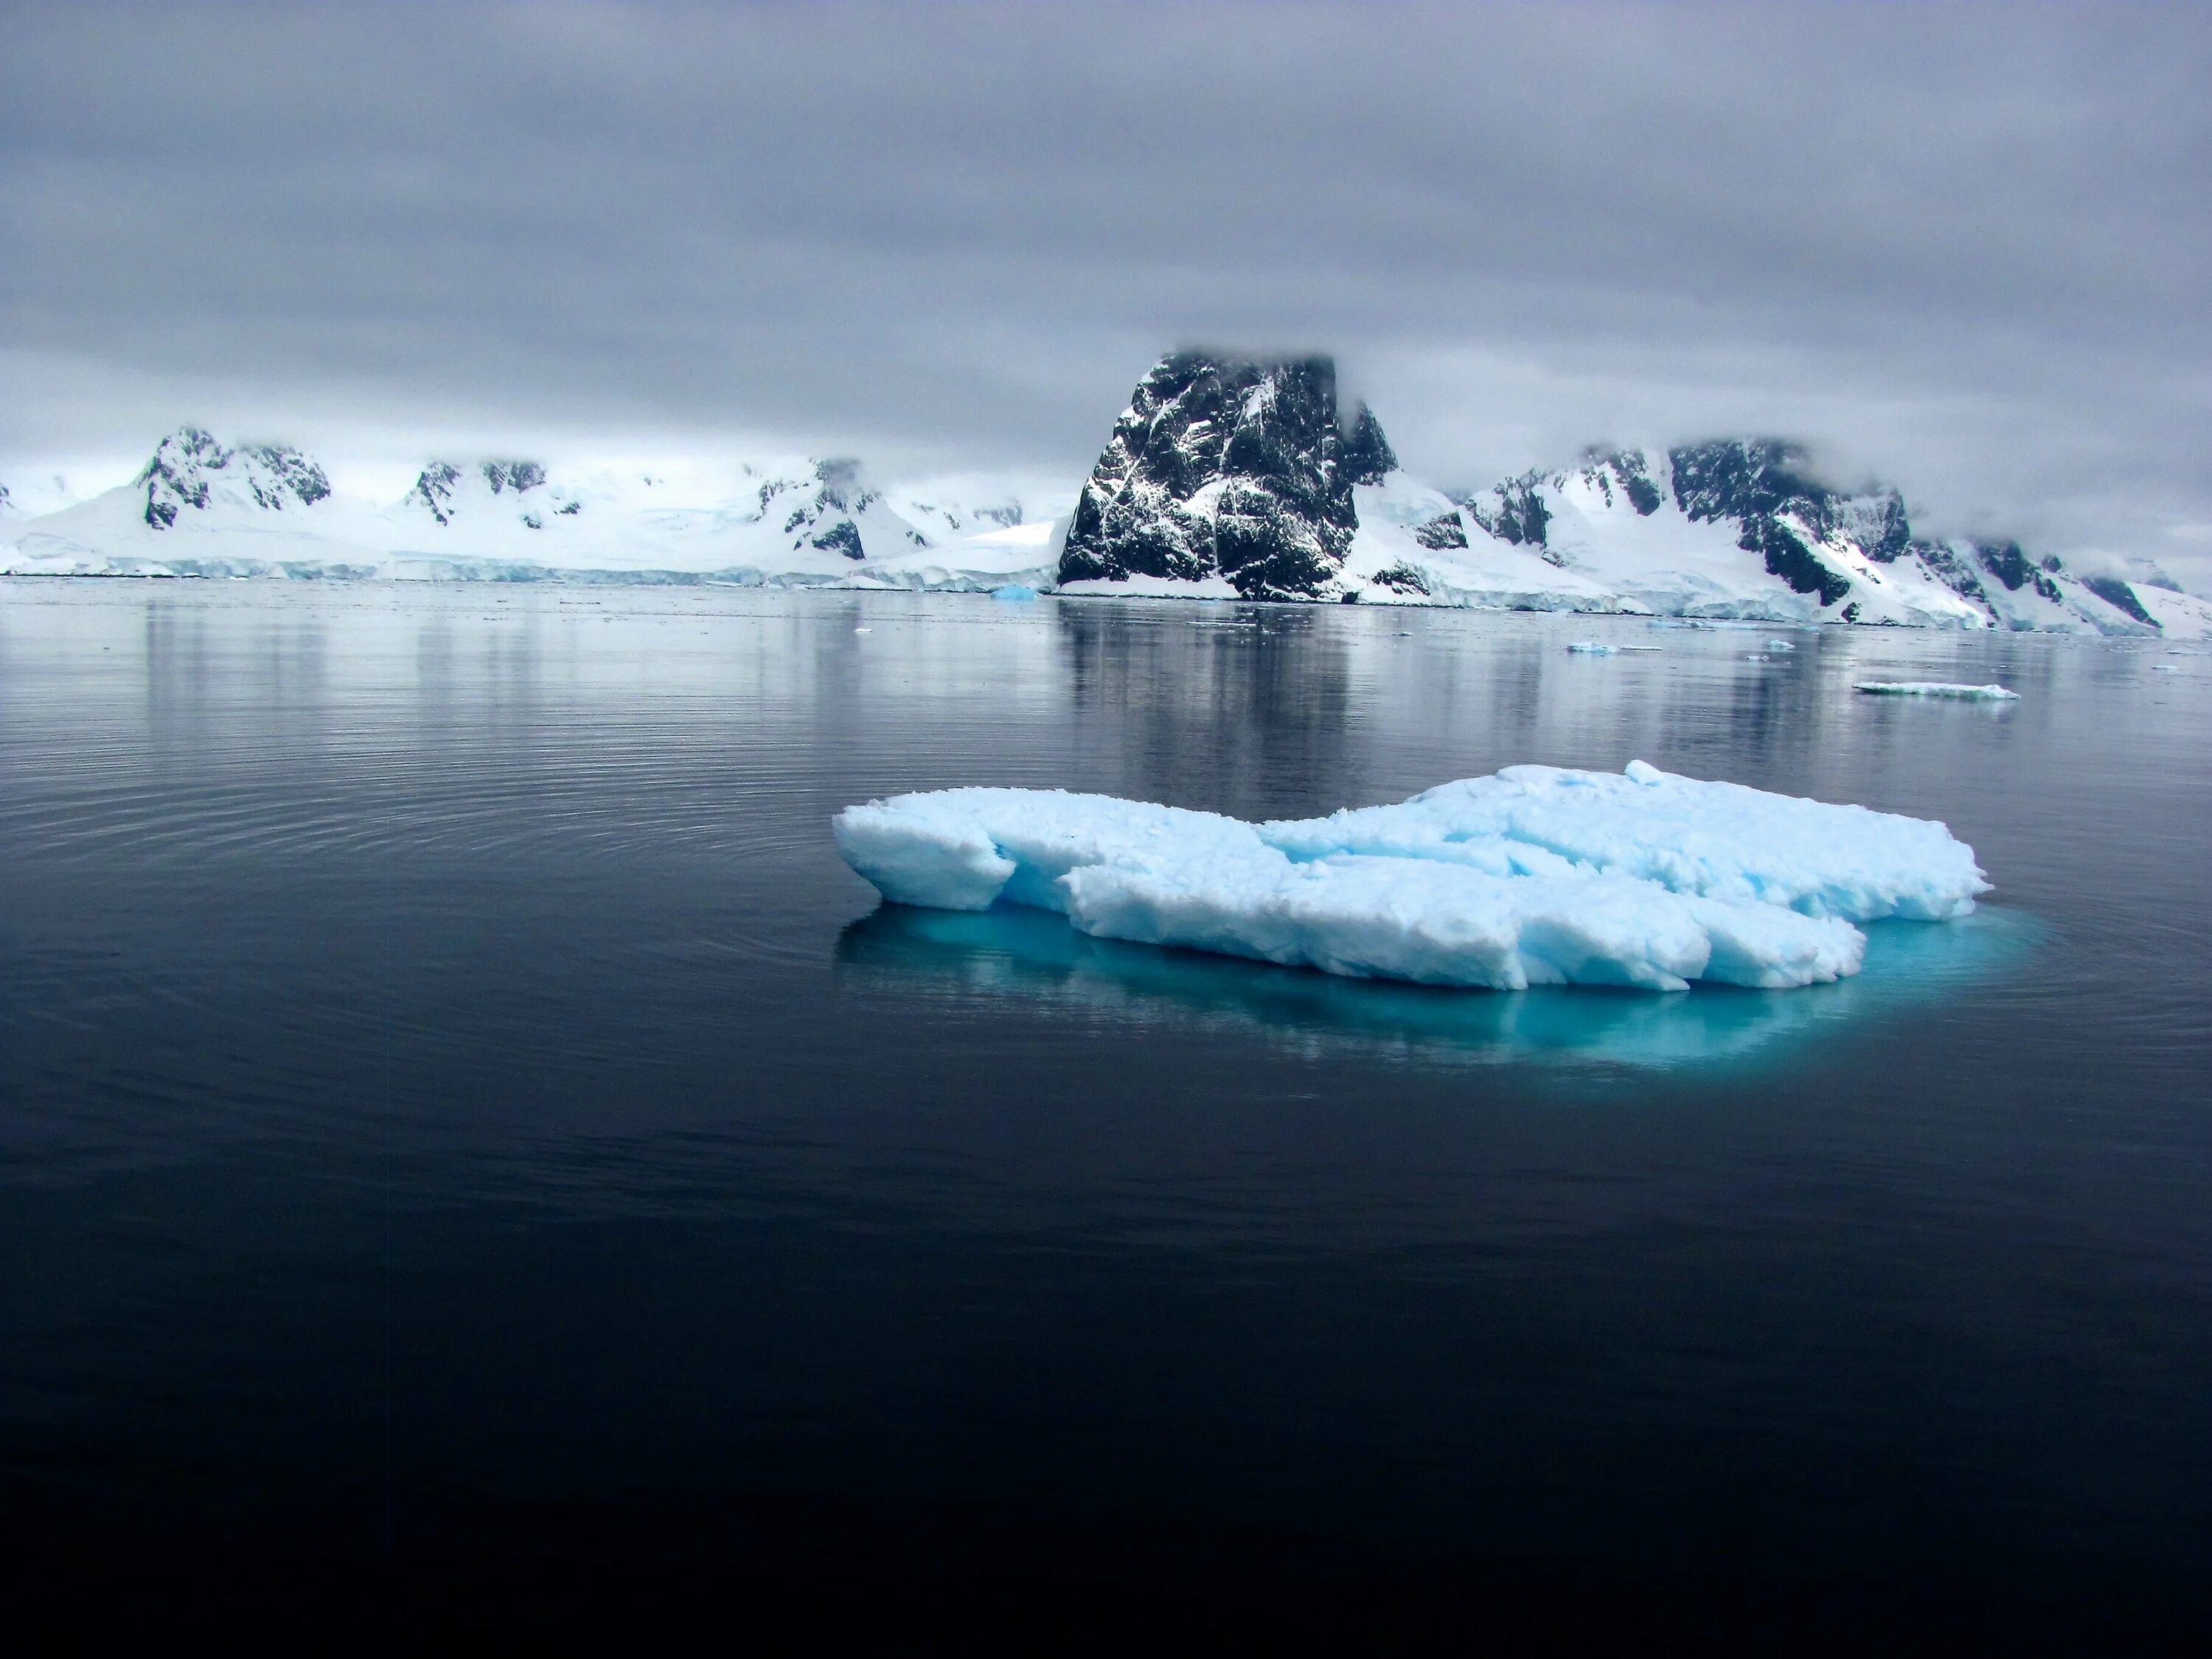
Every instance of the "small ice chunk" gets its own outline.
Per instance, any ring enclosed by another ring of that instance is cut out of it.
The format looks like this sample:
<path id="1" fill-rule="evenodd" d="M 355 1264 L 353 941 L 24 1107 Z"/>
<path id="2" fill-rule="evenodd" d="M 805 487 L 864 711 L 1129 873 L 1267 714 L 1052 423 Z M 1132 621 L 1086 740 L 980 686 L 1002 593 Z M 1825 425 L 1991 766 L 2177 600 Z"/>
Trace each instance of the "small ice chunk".
<path id="1" fill-rule="evenodd" d="M 1904 696 L 1965 700 L 2004 701 L 2018 699 L 2019 694 L 1997 684 L 1976 685 L 1932 682 L 1856 682 L 1855 690 L 1873 695 Z"/>
<path id="2" fill-rule="evenodd" d="M 1618 647 L 1613 645 L 1597 641 L 1584 641 L 1570 643 L 1566 648 L 1570 653 L 1598 655 L 1614 654 Z"/>
<path id="3" fill-rule="evenodd" d="M 1036 590 L 1023 583 L 1009 583 L 993 590 L 991 596 L 994 600 L 1005 603 L 1025 603 L 1036 600 L 1039 597 Z"/>
<path id="4" fill-rule="evenodd" d="M 2171 673 L 2177 673 L 2180 672 L 2179 665 L 2166 664 L 2155 664 L 2151 665 L 2151 672 Z"/>
<path id="5" fill-rule="evenodd" d="M 870 633 L 872 629 L 865 626 L 860 626 L 854 629 L 853 632 L 856 635 L 863 635 Z"/>
<path id="6" fill-rule="evenodd" d="M 900 796 L 847 809 L 833 823 L 840 853 L 892 902 L 972 911 L 1004 901 L 1059 911 L 1091 935 L 1226 953 L 1355 976 L 1501 988 L 1571 982 L 1677 989 L 1700 980 L 1783 989 L 1856 973 L 1865 941 L 1852 922 L 1891 915 L 1936 920 L 1965 914 L 1987 884 L 1967 848 L 1939 823 L 1674 776 L 1638 760 L 1620 775 L 1527 766 L 1441 787 L 1397 805 L 1346 811 L 1322 819 L 1255 824 L 1215 814 L 1064 791 L 971 788 Z"/>
<path id="7" fill-rule="evenodd" d="M 1765 649 L 1771 652 L 1793 652 L 1795 648 L 1794 643 L 1787 640 L 1777 639 L 1770 639 L 1765 643 Z"/>

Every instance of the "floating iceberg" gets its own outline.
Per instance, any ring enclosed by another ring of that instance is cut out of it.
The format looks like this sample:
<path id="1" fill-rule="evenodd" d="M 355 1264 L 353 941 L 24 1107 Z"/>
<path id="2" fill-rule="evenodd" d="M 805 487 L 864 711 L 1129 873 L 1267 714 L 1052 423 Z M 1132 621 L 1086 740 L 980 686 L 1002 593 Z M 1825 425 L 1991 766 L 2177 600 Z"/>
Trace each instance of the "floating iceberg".
<path id="1" fill-rule="evenodd" d="M 1597 655 L 1615 654 L 1617 648 L 1612 644 L 1585 641 L 1569 643 L 1566 648 L 1570 653 Z"/>
<path id="2" fill-rule="evenodd" d="M 1022 583 L 1010 583 L 992 590 L 991 598 L 1003 603 L 1025 603 L 1036 600 L 1040 596 L 1036 589 Z"/>
<path id="3" fill-rule="evenodd" d="M 1674 776 L 1636 762 L 1621 775 L 1528 765 L 1442 786 L 1396 805 L 1343 811 L 1326 818 L 1255 824 L 1216 814 L 1064 791 L 972 788 L 900 796 L 849 808 L 834 820 L 837 846 L 848 862 L 893 902 L 966 911 L 1006 902 L 1060 912 L 1092 936 L 1207 951 L 1359 977 L 1514 990 L 1541 984 L 1597 984 L 1679 990 L 1695 980 L 1784 989 L 1856 973 L 1866 942 L 1854 923 L 1893 916 L 1931 921 L 1966 915 L 1987 884 L 1969 849 L 1939 823 Z"/>
<path id="4" fill-rule="evenodd" d="M 1976 685 L 1929 682 L 1863 682 L 1855 684 L 1855 690 L 1866 694 L 1989 701 L 2018 700 L 2019 694 L 1997 684 Z"/>

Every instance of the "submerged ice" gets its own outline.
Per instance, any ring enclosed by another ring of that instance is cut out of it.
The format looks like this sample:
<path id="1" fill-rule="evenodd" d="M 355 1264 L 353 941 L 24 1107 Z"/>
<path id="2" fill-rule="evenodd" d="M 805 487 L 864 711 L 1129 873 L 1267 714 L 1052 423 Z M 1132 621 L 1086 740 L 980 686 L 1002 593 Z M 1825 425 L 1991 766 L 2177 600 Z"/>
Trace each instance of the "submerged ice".
<path id="1" fill-rule="evenodd" d="M 1869 695 L 1913 696 L 1970 701 L 2017 701 L 2019 694 L 1997 684 L 1978 685 L 1936 682 L 1856 682 L 1855 690 Z"/>
<path id="2" fill-rule="evenodd" d="M 969 788 L 903 795 L 848 808 L 834 820 L 837 846 L 848 864 L 894 902 L 964 911 L 1006 902 L 1057 911 L 1096 937 L 1198 949 L 1356 976 L 1512 990 L 1538 984 L 1601 984 L 1676 990 L 1699 981 L 1784 989 L 1856 973 L 1866 942 L 1855 923 L 1891 917 L 1936 921 L 1966 915 L 1987 885 L 1970 849 L 1940 823 L 1669 775 L 1637 761 L 1621 775 L 1531 765 L 1443 785 L 1395 805 L 1346 810 L 1321 819 L 1253 823 L 1217 814 L 1065 791 Z"/>

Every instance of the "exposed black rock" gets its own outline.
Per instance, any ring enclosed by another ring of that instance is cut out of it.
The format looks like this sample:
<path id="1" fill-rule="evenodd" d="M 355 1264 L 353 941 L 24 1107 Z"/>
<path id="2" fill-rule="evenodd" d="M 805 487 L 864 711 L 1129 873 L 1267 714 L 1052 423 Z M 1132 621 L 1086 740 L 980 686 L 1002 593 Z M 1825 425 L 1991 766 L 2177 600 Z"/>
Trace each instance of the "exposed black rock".
<path id="1" fill-rule="evenodd" d="M 454 508 L 454 495 L 462 476 L 459 470 L 449 463 L 434 462 L 423 469 L 404 500 L 407 502 L 418 502 L 426 507 L 439 525 L 450 524 Z"/>
<path id="2" fill-rule="evenodd" d="M 1639 516 L 1648 517 L 1663 504 L 1665 497 L 1650 477 L 1646 458 L 1641 451 L 1625 451 L 1594 447 L 1583 451 L 1583 476 L 1609 505 L 1613 502 L 1617 490 Z"/>
<path id="3" fill-rule="evenodd" d="M 2160 624 L 2144 607 L 2128 582 L 2118 577 L 2101 576 L 2083 579 L 2083 585 L 2099 598 L 2134 619 L 2155 628 Z"/>
<path id="4" fill-rule="evenodd" d="M 1820 540 L 1840 527 L 1839 510 L 1849 499 L 1814 481 L 1807 471 L 1807 458 L 1801 448 L 1776 440 L 1723 441 L 1678 447 L 1669 452 L 1674 494 L 1692 521 L 1727 518 L 1741 524 L 1740 547 L 1761 553 L 1767 569 L 1798 592 L 1818 593 L 1823 605 L 1833 604 L 1850 592 L 1850 578 L 1822 561 L 1786 517 Z M 1896 511 L 1903 532 L 1895 550 L 1900 553 L 1911 540 L 1900 501 Z"/>
<path id="5" fill-rule="evenodd" d="M 1550 514 L 1539 491 L 1552 480 L 1551 476 L 1534 470 L 1500 483 L 1485 497 L 1474 497 L 1463 503 L 1469 514 L 1490 533 L 1514 544 L 1541 549 L 1546 545 Z"/>
<path id="6" fill-rule="evenodd" d="M 1415 527 L 1413 533 L 1418 544 L 1431 550 L 1465 550 L 1469 544 L 1463 523 L 1456 514 L 1441 515 Z"/>
<path id="7" fill-rule="evenodd" d="M 811 538 L 811 544 L 819 550 L 836 550 L 854 560 L 864 559 L 866 556 L 858 528 L 848 518 L 834 523 Z"/>
<path id="8" fill-rule="evenodd" d="M 494 494 L 497 495 L 510 489 L 520 495 L 545 483 L 545 469 L 537 462 L 515 460 L 501 461 L 494 460 L 482 463 L 482 474 Z"/>
<path id="9" fill-rule="evenodd" d="M 172 528 L 182 508 L 205 509 L 212 492 L 208 473 L 223 468 L 230 457 L 205 430 L 187 426 L 163 440 L 137 481 L 148 490 L 144 520 L 153 529 Z"/>
<path id="10" fill-rule="evenodd" d="M 1425 574 L 1410 564 L 1400 562 L 1379 570 L 1372 580 L 1378 585 L 1402 593 L 1417 593 L 1427 598 L 1431 592 L 1431 586 Z"/>
<path id="11" fill-rule="evenodd" d="M 1389 472 L 1398 468 L 1398 460 L 1371 410 L 1363 402 L 1358 407 L 1352 430 L 1345 441 L 1340 463 L 1349 483 L 1355 484 L 1379 484 Z"/>
<path id="12" fill-rule="evenodd" d="M 2015 592 L 2027 586 L 2050 602 L 2063 603 L 2063 596 L 2045 569 L 2036 567 L 2016 542 L 1976 544 L 1975 553 L 1984 568 L 1996 578 L 2007 590 Z"/>
<path id="13" fill-rule="evenodd" d="M 1931 572 L 1964 598 L 1987 611 L 1994 608 L 1975 566 L 1961 557 L 1949 543 L 1916 540 L 1911 544 L 1911 550 Z"/>
<path id="14" fill-rule="evenodd" d="M 258 504 L 270 510 L 281 510 L 288 495 L 305 506 L 329 497 L 332 490 L 323 468 L 289 446 L 246 446 L 236 453 L 248 462 L 247 482 Z"/>
<path id="15" fill-rule="evenodd" d="M 135 482 L 147 491 L 143 518 L 149 526 L 161 531 L 173 527 L 182 509 L 206 509 L 212 496 L 214 475 L 224 474 L 243 486 L 259 507 L 281 512 L 289 501 L 305 507 L 326 498 L 332 493 L 326 475 L 319 465 L 289 446 L 249 445 L 232 452 L 201 428 L 186 427 L 164 439 Z"/>
<path id="16" fill-rule="evenodd" d="M 859 519 L 880 500 L 878 493 L 862 487 L 860 462 L 848 457 L 816 461 L 813 479 L 783 477 L 768 479 L 759 487 L 758 498 L 763 515 L 781 510 L 783 533 L 791 537 L 793 551 L 807 545 L 859 561 L 868 556 Z M 932 545 L 926 536 L 893 519 L 904 540 L 921 548 Z M 787 508 L 777 507 L 778 497 L 793 501 Z"/>
<path id="17" fill-rule="evenodd" d="M 1325 357 L 1272 362 L 1247 361 L 1203 351 L 1183 351 L 1164 357 L 1136 388 L 1079 501 L 1060 562 L 1059 580 L 1125 580 L 1133 575 L 1194 580 L 1220 574 L 1247 599 L 1303 599 L 1323 596 L 1340 571 L 1358 523 L 1352 487 L 1380 478 L 1395 462 L 1378 422 L 1363 405 L 1348 436 L 1340 426 L 1334 362 Z"/>

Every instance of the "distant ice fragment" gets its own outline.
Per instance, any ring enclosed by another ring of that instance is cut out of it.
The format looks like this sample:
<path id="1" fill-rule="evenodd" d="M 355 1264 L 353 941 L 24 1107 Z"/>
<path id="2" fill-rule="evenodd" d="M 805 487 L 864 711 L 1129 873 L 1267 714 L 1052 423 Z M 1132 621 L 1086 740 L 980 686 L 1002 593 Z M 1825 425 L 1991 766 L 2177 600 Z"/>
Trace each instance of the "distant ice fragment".
<path id="1" fill-rule="evenodd" d="M 2167 664 L 2155 664 L 2151 665 L 2151 672 L 2171 673 L 2177 673 L 2180 672 L 2179 665 Z"/>
<path id="2" fill-rule="evenodd" d="M 1775 652 L 1793 652 L 1795 648 L 1794 643 L 1787 640 L 1770 639 L 1765 643 L 1765 650 Z"/>
<path id="3" fill-rule="evenodd" d="M 1602 642 L 1584 641 L 1569 643 L 1566 649 L 1571 653 L 1598 655 L 1614 654 L 1617 649 L 1615 646 Z"/>
<path id="4" fill-rule="evenodd" d="M 1874 695 L 1905 696 L 1964 700 L 2002 701 L 2018 699 L 2019 694 L 1997 684 L 1976 685 L 1929 682 L 1863 682 L 1854 684 L 1856 691 Z"/>
<path id="5" fill-rule="evenodd" d="M 1040 597 L 1036 590 L 1024 584 L 1009 583 L 993 590 L 991 596 L 994 600 L 1005 603 L 1024 603 L 1036 600 Z"/>
<path id="6" fill-rule="evenodd" d="M 1966 914 L 1987 884 L 1969 849 L 1939 823 L 1676 776 L 1638 761 L 1619 775 L 1528 765 L 1443 786 L 1396 805 L 1346 811 L 1322 819 L 1254 824 L 1216 814 L 1064 791 L 972 788 L 899 796 L 847 809 L 833 823 L 846 861 L 894 902 L 972 911 L 1004 901 L 1059 911 L 1091 935 L 1215 951 L 1355 976 L 1506 989 L 1569 982 L 1679 990 L 1695 980 L 1784 989 L 1855 974 L 1865 944 L 1854 922 L 1893 916 L 1937 921 Z"/>

